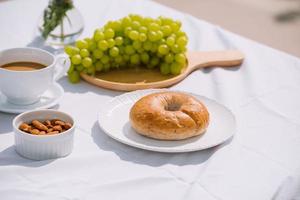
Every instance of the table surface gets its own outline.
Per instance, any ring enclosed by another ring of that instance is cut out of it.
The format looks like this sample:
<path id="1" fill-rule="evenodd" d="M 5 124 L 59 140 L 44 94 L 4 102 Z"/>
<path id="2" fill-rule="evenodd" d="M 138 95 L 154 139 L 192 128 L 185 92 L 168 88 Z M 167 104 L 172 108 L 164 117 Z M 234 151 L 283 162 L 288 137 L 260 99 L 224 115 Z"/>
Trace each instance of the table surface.
<path id="1" fill-rule="evenodd" d="M 161 15 L 169 16 L 182 20 L 184 29 L 189 35 L 189 49 L 205 51 L 210 50 L 239 49 L 247 55 L 244 63 L 240 68 L 226 69 L 216 68 L 196 71 L 172 88 L 207 96 L 229 107 L 237 118 L 237 131 L 234 138 L 222 145 L 199 152 L 175 154 L 156 153 L 138 149 L 121 144 L 105 135 L 96 123 L 98 112 L 103 103 L 122 93 L 103 89 L 82 82 L 72 86 L 65 77 L 58 82 L 66 91 L 57 108 L 72 115 L 77 122 L 74 150 L 70 156 L 61 159 L 42 161 L 31 161 L 18 156 L 14 150 L 14 142 L 11 123 L 15 115 L 0 113 L 0 200 L 30 199 L 164 199 L 249 200 L 272 200 L 300 199 L 300 63 L 299 59 L 236 35 L 210 24 L 149 1 L 139 0 L 89 0 L 75 2 L 84 17 L 85 27 L 82 37 L 90 36 L 95 28 L 102 26 L 108 19 L 118 19 L 130 13 L 137 13 L 153 17 Z M 35 33 L 37 22 L 42 10 L 49 1 L 20 0 L 0 2 L 0 49 L 24 46 L 35 46 L 54 52 L 53 48 L 43 45 Z"/>

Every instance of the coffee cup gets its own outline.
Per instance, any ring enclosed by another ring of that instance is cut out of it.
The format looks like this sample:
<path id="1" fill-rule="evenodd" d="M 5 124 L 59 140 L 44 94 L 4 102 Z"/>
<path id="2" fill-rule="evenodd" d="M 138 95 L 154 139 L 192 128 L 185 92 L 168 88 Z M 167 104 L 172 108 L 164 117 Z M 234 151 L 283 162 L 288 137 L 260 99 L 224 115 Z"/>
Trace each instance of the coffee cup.
<path id="1" fill-rule="evenodd" d="M 55 82 L 63 76 L 67 71 L 70 65 L 70 61 L 68 57 L 64 55 L 60 55 L 56 56 L 44 50 L 36 48 L 26 48 L 14 48 L 0 51 L 0 92 L 6 97 L 8 102 L 19 105 L 25 105 L 32 104 L 38 101 L 43 93 Z M 13 63 L 36 63 L 42 66 L 38 69 L 31 69 L 27 67 L 26 70 L 21 68 L 15 68 L 3 67 L 9 65 L 10 65 L 10 62 L 13 66 Z"/>

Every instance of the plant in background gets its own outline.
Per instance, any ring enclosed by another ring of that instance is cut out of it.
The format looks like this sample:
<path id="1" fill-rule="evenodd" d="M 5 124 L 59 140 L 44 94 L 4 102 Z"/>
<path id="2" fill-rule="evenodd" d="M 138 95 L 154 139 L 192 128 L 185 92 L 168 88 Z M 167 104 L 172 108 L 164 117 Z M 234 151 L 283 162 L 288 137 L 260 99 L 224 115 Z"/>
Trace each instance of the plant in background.
<path id="1" fill-rule="evenodd" d="M 50 0 L 48 7 L 44 10 L 43 17 L 42 34 L 43 38 L 47 39 L 47 38 L 52 31 L 59 25 L 61 25 L 61 33 L 62 39 L 64 35 L 63 26 L 63 21 L 64 17 L 67 17 L 66 12 L 67 14 L 67 11 L 73 8 L 73 4 L 72 0 Z M 69 20 L 68 20 L 69 22 L 71 21 Z"/>
<path id="2" fill-rule="evenodd" d="M 300 0 L 298 2 L 298 4 L 299 2 L 298 7 L 294 7 L 291 9 L 286 10 L 281 13 L 278 13 L 276 16 L 275 14 L 275 19 L 279 22 L 285 22 L 283 23 L 295 21 L 298 20 L 300 20 Z"/>

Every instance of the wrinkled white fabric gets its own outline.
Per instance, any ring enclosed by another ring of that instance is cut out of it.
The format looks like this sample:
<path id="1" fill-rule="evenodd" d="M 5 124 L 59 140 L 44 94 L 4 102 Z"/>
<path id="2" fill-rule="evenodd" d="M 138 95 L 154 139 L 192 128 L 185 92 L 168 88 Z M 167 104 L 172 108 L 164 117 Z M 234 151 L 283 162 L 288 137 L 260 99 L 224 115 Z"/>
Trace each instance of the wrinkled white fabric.
<path id="1" fill-rule="evenodd" d="M 217 147 L 193 153 L 171 154 L 150 152 L 123 145 L 106 136 L 100 129 L 97 123 L 98 111 L 104 103 L 120 93 L 99 88 L 83 82 L 74 86 L 64 78 L 58 82 L 66 91 L 57 108 L 70 114 L 76 119 L 78 125 L 73 153 L 66 158 L 43 161 L 31 161 L 18 156 L 14 150 L 14 143 L 11 122 L 15 115 L 0 113 L 0 200 L 9 200 L 28 199 L 32 200 L 91 199 L 115 199 L 130 200 L 134 199 L 213 200 L 281 200 L 300 199 L 300 60 L 296 58 L 228 32 L 218 27 L 149 1 L 139 0 L 87 0 L 74 2 L 85 18 L 85 28 L 82 37 L 90 36 L 96 27 L 102 26 L 107 20 L 120 18 L 129 13 L 137 13 L 149 16 L 165 15 L 182 20 L 184 29 L 189 35 L 189 50 L 206 50 L 239 49 L 247 55 L 242 67 L 229 69 L 216 68 L 196 71 L 173 88 L 204 95 L 216 100 L 230 108 L 236 116 L 238 128 L 234 138 L 224 144 Z M 0 49 L 25 46 L 36 46 L 54 52 L 51 47 L 41 46 L 40 40 L 34 36 L 38 18 L 48 1 L 20 0 L 0 2 Z"/>

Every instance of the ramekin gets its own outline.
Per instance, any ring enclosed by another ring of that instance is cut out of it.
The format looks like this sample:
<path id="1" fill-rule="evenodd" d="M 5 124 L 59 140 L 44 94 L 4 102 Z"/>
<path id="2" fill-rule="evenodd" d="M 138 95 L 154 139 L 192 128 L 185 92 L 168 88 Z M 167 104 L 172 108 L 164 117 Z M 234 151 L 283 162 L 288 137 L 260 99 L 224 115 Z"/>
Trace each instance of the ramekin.
<path id="1" fill-rule="evenodd" d="M 21 114 L 15 117 L 12 123 L 15 137 L 15 148 L 17 153 L 22 156 L 29 159 L 36 160 L 42 160 L 53 159 L 67 156 L 72 152 L 73 148 L 74 135 L 75 127 L 75 122 L 73 118 L 69 115 L 63 112 L 55 110 L 47 109 L 39 110 L 29 111 Z M 50 135 L 33 135 L 22 131 L 18 128 L 23 121 L 27 123 L 35 119 L 39 120 L 54 119 L 59 119 L 70 123 L 74 125 L 68 130 L 58 134 Z"/>

